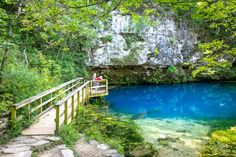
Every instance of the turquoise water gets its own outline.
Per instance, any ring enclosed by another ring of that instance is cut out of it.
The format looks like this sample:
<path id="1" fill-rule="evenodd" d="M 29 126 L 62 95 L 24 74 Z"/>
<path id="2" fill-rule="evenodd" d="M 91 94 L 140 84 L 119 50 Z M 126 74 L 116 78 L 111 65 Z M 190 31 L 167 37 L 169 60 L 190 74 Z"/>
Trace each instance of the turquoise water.
<path id="1" fill-rule="evenodd" d="M 175 118 L 198 119 L 236 119 L 236 83 L 189 83 L 185 84 L 174 84 L 152 85 L 143 85 L 120 87 L 115 88 L 109 91 L 109 95 L 105 99 L 109 102 L 111 111 L 116 113 L 132 115 L 135 118 Z"/>

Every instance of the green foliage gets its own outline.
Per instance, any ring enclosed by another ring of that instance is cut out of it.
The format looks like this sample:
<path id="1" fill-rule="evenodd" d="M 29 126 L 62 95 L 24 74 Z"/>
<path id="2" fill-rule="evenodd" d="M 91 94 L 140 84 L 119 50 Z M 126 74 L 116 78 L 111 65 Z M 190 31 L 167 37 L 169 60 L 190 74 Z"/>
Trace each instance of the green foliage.
<path id="1" fill-rule="evenodd" d="M 97 106 L 93 106 L 84 107 L 80 107 L 77 114 L 75 122 L 75 126 L 77 130 L 81 133 L 85 133 L 89 138 L 98 140 L 98 141 L 106 143 L 110 145 L 117 150 L 122 153 L 128 152 L 138 145 L 142 144 L 143 143 L 143 139 L 138 132 L 138 128 L 136 124 L 130 120 L 121 119 L 117 117 L 113 116 L 109 116 L 104 113 L 100 112 L 98 112 L 99 110 Z"/>
<path id="2" fill-rule="evenodd" d="M 26 68 L 23 66 L 19 66 L 10 68 L 2 75 L 4 75 L 3 90 L 4 88 L 5 92 L 10 93 L 15 97 L 14 100 L 16 102 L 26 98 L 32 95 L 36 94 L 40 91 L 47 89 L 53 86 L 53 84 L 50 84 L 50 80 L 49 76 L 44 74 L 42 75 L 40 75 L 33 70 L 30 70 Z"/>
<path id="3" fill-rule="evenodd" d="M 177 68 L 173 65 L 169 65 L 171 66 L 168 66 L 167 71 L 167 73 L 173 74 L 177 72 Z"/>
<path id="4" fill-rule="evenodd" d="M 232 64 L 231 60 L 224 58 L 230 58 L 229 46 L 223 43 L 225 42 L 223 41 L 214 40 L 213 42 L 207 43 L 199 44 L 199 48 L 203 53 L 204 56 L 198 63 L 195 67 L 195 69 L 192 74 L 194 78 L 203 78 L 216 79 L 220 79 L 221 74 L 222 74 L 227 71 L 229 71 L 232 65 Z"/>
<path id="5" fill-rule="evenodd" d="M 104 42 L 103 43 L 111 42 L 112 40 L 112 35 L 107 35 L 103 37 L 100 39 Z"/>
<path id="6" fill-rule="evenodd" d="M 154 49 L 154 54 L 157 56 L 159 53 L 159 49 L 157 48 Z"/>
<path id="7" fill-rule="evenodd" d="M 65 144 L 71 147 L 72 147 L 79 138 L 80 136 L 77 130 L 76 131 L 76 127 L 74 123 L 70 123 L 69 125 L 64 126 L 60 129 L 59 134 Z"/>

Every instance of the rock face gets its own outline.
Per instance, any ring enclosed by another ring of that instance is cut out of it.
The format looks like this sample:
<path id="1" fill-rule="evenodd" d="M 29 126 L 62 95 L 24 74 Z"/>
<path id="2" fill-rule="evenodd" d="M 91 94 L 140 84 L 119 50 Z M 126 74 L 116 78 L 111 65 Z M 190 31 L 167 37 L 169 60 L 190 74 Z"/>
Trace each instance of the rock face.
<path id="1" fill-rule="evenodd" d="M 175 66 L 176 71 L 172 72 L 171 72 L 169 67 L 149 65 L 148 66 L 144 65 L 140 65 L 136 66 L 116 66 L 96 67 L 92 67 L 88 70 L 92 73 L 96 73 L 103 76 L 108 79 L 109 79 L 109 84 L 112 85 L 125 85 L 130 84 L 161 83 L 172 83 L 191 82 L 196 80 L 192 77 L 191 72 L 192 72 L 190 68 L 186 66 L 185 67 L 181 66 Z"/>
<path id="2" fill-rule="evenodd" d="M 89 59 L 88 64 L 89 66 L 112 65 L 140 65 L 144 64 L 155 65 L 174 65 L 179 63 L 190 62 L 194 62 L 201 57 L 198 53 L 194 53 L 195 46 L 197 42 L 197 38 L 196 34 L 190 31 L 187 26 L 184 22 L 176 22 L 172 16 L 168 16 L 150 17 L 150 21 L 153 21 L 152 25 L 146 25 L 144 21 L 137 25 L 129 14 L 124 16 L 119 13 L 119 12 L 115 11 L 112 14 L 112 19 L 102 24 L 102 28 L 98 29 L 99 39 L 96 40 L 95 48 L 87 52 Z"/>

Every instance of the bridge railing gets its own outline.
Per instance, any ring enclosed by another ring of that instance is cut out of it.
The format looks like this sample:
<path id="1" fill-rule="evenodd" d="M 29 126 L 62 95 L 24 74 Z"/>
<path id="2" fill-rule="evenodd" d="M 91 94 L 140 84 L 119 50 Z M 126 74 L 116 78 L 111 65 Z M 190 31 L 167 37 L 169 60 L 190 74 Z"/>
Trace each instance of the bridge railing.
<path id="1" fill-rule="evenodd" d="M 32 119 L 32 117 L 37 117 L 41 115 L 49 110 L 54 107 L 54 102 L 64 95 L 70 92 L 75 89 L 79 86 L 84 83 L 84 79 L 82 78 L 77 78 L 62 84 L 58 86 L 38 94 L 34 96 L 24 100 L 11 106 L 11 122 L 14 122 L 18 117 L 23 116 L 28 116 L 28 119 Z"/>
<path id="2" fill-rule="evenodd" d="M 108 94 L 108 81 L 107 79 L 103 79 L 101 80 L 94 80 L 90 81 L 90 91 L 89 89 L 90 97 L 104 96 Z"/>
<path id="3" fill-rule="evenodd" d="M 56 110 L 55 127 L 56 128 L 55 132 L 58 132 L 59 128 L 64 124 L 66 125 L 67 124 L 75 118 L 76 112 L 78 106 L 88 104 L 90 96 L 91 97 L 93 97 L 104 96 L 108 94 L 108 80 L 104 79 L 103 80 L 95 81 L 88 81 L 78 88 L 74 90 L 68 94 L 61 100 L 57 102 L 56 101 L 55 108 Z"/>

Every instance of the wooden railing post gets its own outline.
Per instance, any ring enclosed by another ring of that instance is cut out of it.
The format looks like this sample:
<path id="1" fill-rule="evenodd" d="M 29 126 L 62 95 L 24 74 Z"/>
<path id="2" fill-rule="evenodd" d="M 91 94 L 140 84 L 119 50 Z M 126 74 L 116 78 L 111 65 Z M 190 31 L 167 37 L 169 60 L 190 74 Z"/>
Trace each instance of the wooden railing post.
<path id="1" fill-rule="evenodd" d="M 108 80 L 106 78 L 106 93 L 108 93 Z"/>
<path id="2" fill-rule="evenodd" d="M 31 118 L 31 104 L 28 104 L 28 117 L 30 121 Z"/>
<path id="3" fill-rule="evenodd" d="M 60 109 L 59 111 L 60 106 L 58 105 L 55 106 L 56 112 L 56 119 L 55 117 L 56 128 L 55 132 L 58 133 L 59 129 L 59 124 L 60 126 L 59 122 L 60 116 Z"/>
<path id="4" fill-rule="evenodd" d="M 93 81 L 90 81 L 90 94 L 91 96 L 92 92 Z"/>
<path id="5" fill-rule="evenodd" d="M 64 104 L 64 122 L 66 126 L 67 124 L 68 119 L 67 121 L 68 116 L 67 114 L 68 112 L 67 111 L 68 107 L 67 109 L 68 105 L 68 100 L 66 100 Z"/>
<path id="6" fill-rule="evenodd" d="M 11 106 L 11 125 L 13 125 L 16 119 L 16 106 Z"/>
<path id="7" fill-rule="evenodd" d="M 43 104 L 42 103 L 42 98 L 41 98 L 37 101 L 39 101 L 39 105 Z M 40 113 L 42 113 L 42 107 L 40 107 Z"/>
<path id="8" fill-rule="evenodd" d="M 77 94 L 77 105 L 81 104 L 80 103 L 80 91 L 78 91 Z"/>
<path id="9" fill-rule="evenodd" d="M 82 88 L 82 97 L 81 101 L 83 101 L 80 103 L 84 105 L 84 101 L 85 91 L 84 89 L 86 88 Z"/>
<path id="10" fill-rule="evenodd" d="M 86 93 L 85 101 L 86 99 L 86 105 L 88 105 L 89 99 L 89 86 L 88 85 L 90 84 L 87 84 L 85 89 L 86 91 L 85 95 Z"/>
<path id="11" fill-rule="evenodd" d="M 74 118 L 74 94 L 72 97 L 72 102 L 71 106 L 72 104 L 71 115 L 71 120 L 75 119 Z"/>
<path id="12" fill-rule="evenodd" d="M 49 104 L 49 106 L 50 108 L 53 104 L 52 100 Z M 53 96 L 52 92 L 50 95 L 50 98 L 54 97 Z"/>

